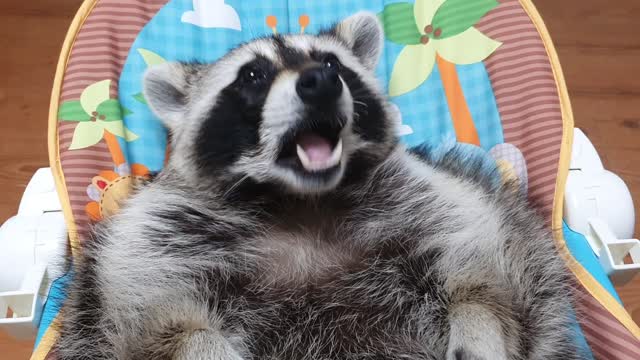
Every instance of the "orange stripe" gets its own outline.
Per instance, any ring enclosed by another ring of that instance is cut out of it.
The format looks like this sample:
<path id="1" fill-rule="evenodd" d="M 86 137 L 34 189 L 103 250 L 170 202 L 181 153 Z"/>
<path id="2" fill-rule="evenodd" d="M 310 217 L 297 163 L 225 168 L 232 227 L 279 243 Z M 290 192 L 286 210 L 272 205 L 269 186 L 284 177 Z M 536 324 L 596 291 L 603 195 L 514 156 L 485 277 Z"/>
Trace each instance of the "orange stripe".
<path id="1" fill-rule="evenodd" d="M 469 109 L 461 87 L 455 64 L 451 63 L 437 55 L 437 61 L 448 104 L 457 138 L 459 142 L 473 144 L 479 146 L 480 140 Z"/>
<path id="2" fill-rule="evenodd" d="M 115 135 L 111 134 L 110 132 L 105 130 L 104 133 L 104 139 L 108 147 L 113 159 L 115 165 L 118 166 L 125 163 L 125 159 L 119 143 Z"/>

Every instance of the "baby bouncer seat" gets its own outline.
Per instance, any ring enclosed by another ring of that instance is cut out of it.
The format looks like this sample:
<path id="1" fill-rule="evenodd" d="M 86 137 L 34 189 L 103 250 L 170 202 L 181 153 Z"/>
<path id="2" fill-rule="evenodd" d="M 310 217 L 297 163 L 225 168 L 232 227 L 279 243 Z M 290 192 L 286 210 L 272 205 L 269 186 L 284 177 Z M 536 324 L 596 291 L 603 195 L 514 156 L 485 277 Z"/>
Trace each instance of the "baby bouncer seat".
<path id="1" fill-rule="evenodd" d="M 70 241 L 72 249 L 83 245 L 89 224 L 114 214 L 137 182 L 161 171 L 169 153 L 166 131 L 151 113 L 142 93 L 142 76 L 147 68 L 170 60 L 213 62 L 239 43 L 273 33 L 314 33 L 360 10 L 377 12 L 385 28 L 385 50 L 376 72 L 402 120 L 396 126 L 403 143 L 410 147 L 426 143 L 440 149 L 459 141 L 469 151 L 492 160 L 505 178 L 515 178 L 554 231 L 556 245 L 575 276 L 577 341 L 581 342 L 585 358 L 606 359 L 640 359 L 640 329 L 625 310 L 612 284 L 628 281 L 640 265 L 640 243 L 632 238 L 634 214 L 626 186 L 613 174 L 604 169 L 596 151 L 583 133 L 573 127 L 572 111 L 559 60 L 543 22 L 530 0 L 260 0 L 86 0 L 76 15 L 63 46 L 52 93 L 49 127 L 50 172 L 43 170 L 30 184 L 33 211 L 27 216 L 43 216 L 57 212 L 57 218 L 38 223 L 44 234 Z M 50 351 L 56 337 L 55 324 L 70 275 L 54 272 L 51 259 L 64 244 L 46 244 L 46 236 L 30 242 L 7 235 L 9 230 L 20 231 L 20 226 L 7 224 L 0 236 L 10 250 L 4 257 L 22 265 L 11 270 L 0 281 L 0 328 L 18 337 L 38 336 L 32 359 L 56 359 Z M 26 247 L 36 249 L 36 259 L 20 257 L 16 249 Z M 61 201 L 50 198 L 54 191 Z"/>

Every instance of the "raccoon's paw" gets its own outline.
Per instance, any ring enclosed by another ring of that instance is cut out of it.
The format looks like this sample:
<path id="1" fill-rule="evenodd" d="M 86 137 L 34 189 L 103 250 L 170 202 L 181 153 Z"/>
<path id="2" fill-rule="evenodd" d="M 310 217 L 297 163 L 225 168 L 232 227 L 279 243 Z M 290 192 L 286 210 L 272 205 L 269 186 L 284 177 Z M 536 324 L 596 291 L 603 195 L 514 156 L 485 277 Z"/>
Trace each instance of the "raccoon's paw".
<path id="1" fill-rule="evenodd" d="M 192 333 L 182 341 L 182 345 L 177 353 L 175 354 L 174 359 L 179 360 L 244 360 L 241 355 L 232 345 L 228 340 L 217 331 L 209 330 L 200 330 Z"/>
<path id="2" fill-rule="evenodd" d="M 482 305 L 473 305 L 469 304 L 456 307 L 450 314 L 450 325 L 449 342 L 446 357 L 447 360 L 507 360 L 507 353 L 501 325 L 496 316 Z"/>

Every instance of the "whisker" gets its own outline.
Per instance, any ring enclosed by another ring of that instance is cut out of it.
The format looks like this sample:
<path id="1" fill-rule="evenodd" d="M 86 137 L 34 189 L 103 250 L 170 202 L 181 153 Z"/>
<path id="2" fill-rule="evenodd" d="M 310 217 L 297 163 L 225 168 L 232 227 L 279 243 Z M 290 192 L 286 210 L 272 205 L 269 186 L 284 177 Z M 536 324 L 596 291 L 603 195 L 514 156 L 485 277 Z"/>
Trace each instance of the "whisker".
<path id="1" fill-rule="evenodd" d="M 355 100 L 353 100 L 353 103 L 364 107 L 367 108 L 368 108 L 368 104 L 365 103 L 361 101 Z"/>
<path id="2" fill-rule="evenodd" d="M 245 175 L 240 179 L 233 185 L 223 194 L 223 198 L 225 198 L 232 192 L 243 182 L 249 178 L 249 175 Z"/>

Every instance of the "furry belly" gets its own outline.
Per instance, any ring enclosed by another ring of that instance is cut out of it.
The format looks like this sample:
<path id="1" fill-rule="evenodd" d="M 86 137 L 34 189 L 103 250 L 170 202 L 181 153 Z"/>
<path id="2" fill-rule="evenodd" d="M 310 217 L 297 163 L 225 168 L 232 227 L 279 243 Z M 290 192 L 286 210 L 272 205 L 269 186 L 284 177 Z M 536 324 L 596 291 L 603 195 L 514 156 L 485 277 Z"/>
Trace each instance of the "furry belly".
<path id="1" fill-rule="evenodd" d="M 231 310 L 231 317 L 237 317 L 235 322 L 225 317 L 226 324 L 243 323 L 242 331 L 250 341 L 248 346 L 251 358 L 289 360 L 312 359 L 431 359 L 426 352 L 438 347 L 433 343 L 445 344 L 443 337 L 444 331 L 438 326 L 446 323 L 445 310 L 427 302 L 424 295 L 410 283 L 411 279 L 383 275 L 380 271 L 368 269 L 350 273 L 336 274 L 332 277 L 327 273 L 321 284 L 311 282 L 291 288 L 271 288 L 263 286 L 253 293 L 243 297 L 243 307 Z M 427 332 L 431 335 L 428 340 L 424 338 Z"/>
<path id="2" fill-rule="evenodd" d="M 426 268 L 435 256 L 427 254 L 410 256 L 398 246 L 383 247 L 367 251 L 346 251 L 344 246 L 331 250 L 341 255 L 342 262 L 328 261 L 335 258 L 311 248 L 290 245 L 288 253 L 281 249 L 273 254 L 281 255 L 268 259 L 277 263 L 261 273 L 257 279 L 224 303 L 236 305 L 226 307 L 222 317 L 232 333 L 236 330 L 250 340 L 248 345 L 251 358 L 260 359 L 435 359 L 428 354 L 446 343 L 446 303 L 439 279 Z M 429 301 L 437 297 L 439 302 Z"/>
<path id="3" fill-rule="evenodd" d="M 263 304 L 263 309 L 267 308 L 247 332 L 247 338 L 252 339 L 249 347 L 252 358 L 259 359 L 297 360 L 302 359 L 362 359 L 366 358 L 391 359 L 428 359 L 421 352 L 428 343 L 420 339 L 419 328 L 415 319 L 405 316 L 409 313 L 418 313 L 419 301 L 406 299 L 405 303 L 395 308 L 384 308 L 370 304 L 353 302 L 345 303 L 323 301 L 316 297 L 305 297 L 280 302 L 276 304 Z"/>
<path id="4" fill-rule="evenodd" d="M 353 267 L 357 267 L 363 256 L 363 252 L 357 245 L 343 241 L 334 236 L 323 234 L 319 232 L 298 232 L 298 233 L 278 231 L 255 240 L 254 251 L 258 253 L 260 276 L 259 281 L 266 284 L 277 284 L 289 286 L 297 286 L 306 284 L 323 282 L 337 274 L 347 272 Z"/>

